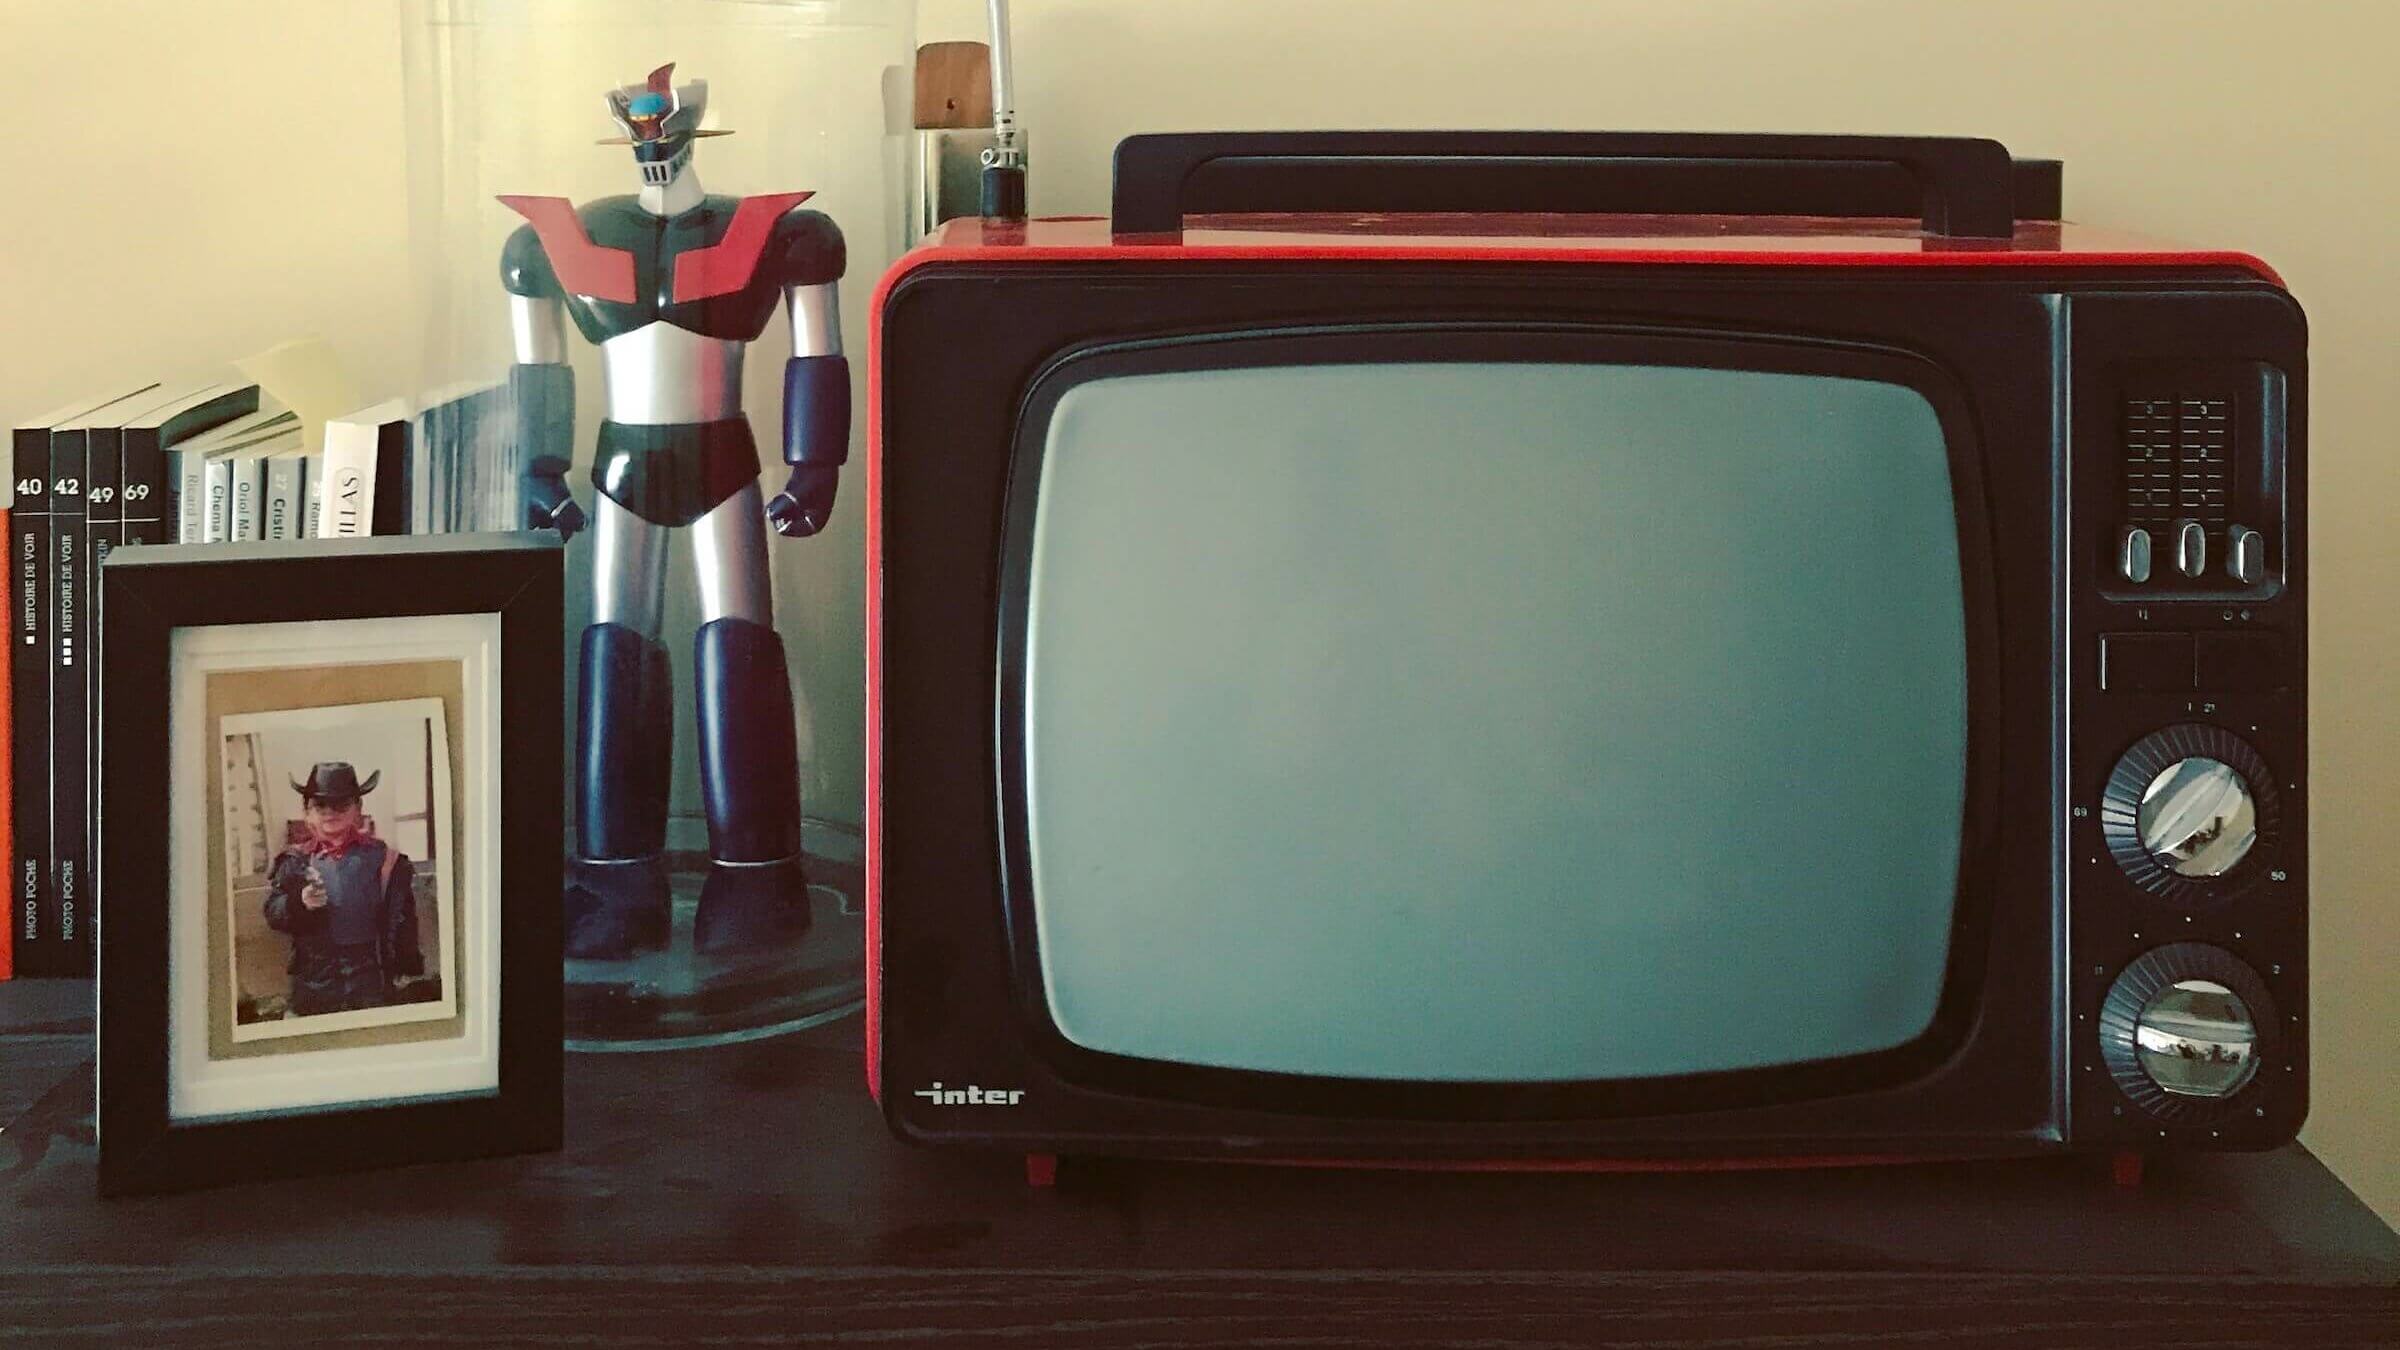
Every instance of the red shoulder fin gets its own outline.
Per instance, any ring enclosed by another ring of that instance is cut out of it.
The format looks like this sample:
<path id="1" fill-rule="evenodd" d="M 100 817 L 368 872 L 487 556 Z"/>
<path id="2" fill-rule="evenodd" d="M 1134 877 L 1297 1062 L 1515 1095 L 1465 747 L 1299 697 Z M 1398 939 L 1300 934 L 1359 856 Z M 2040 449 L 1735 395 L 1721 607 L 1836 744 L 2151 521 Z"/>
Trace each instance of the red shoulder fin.
<path id="1" fill-rule="evenodd" d="M 551 267 L 562 288 L 571 294 L 627 304 L 636 301 L 634 258 L 629 251 L 599 246 L 591 241 L 572 203 L 566 198 L 502 194 L 498 199 L 530 222 L 540 240 Z"/>
<path id="2" fill-rule="evenodd" d="M 772 237 L 774 222 L 788 210 L 813 196 L 813 190 L 742 198 L 732 220 L 719 242 L 709 247 L 683 252 L 675 260 L 673 299 L 678 303 L 739 292 L 753 279 L 760 257 Z"/>

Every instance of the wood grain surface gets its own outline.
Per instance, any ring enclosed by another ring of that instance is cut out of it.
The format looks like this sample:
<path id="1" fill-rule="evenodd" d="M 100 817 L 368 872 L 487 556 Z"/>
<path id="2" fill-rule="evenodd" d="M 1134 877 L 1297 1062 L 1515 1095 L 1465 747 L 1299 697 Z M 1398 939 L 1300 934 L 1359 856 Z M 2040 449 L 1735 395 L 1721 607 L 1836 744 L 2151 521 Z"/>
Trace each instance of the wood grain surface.
<path id="1" fill-rule="evenodd" d="M 918 47 L 914 92 L 914 124 L 918 129 L 968 128 L 990 128 L 994 115 L 989 48 L 981 42 L 954 41 L 930 43 Z"/>
<path id="2" fill-rule="evenodd" d="M 892 1140 L 862 1091 L 857 1023 L 717 1050 L 569 1058 L 569 1146 L 551 1155 L 102 1203 L 94 1198 L 83 986 L 0 985 L 0 1337 L 59 1344 L 255 1345 L 259 1343 L 1101 1345 L 1846 1346 L 2384 1346 L 2400 1344 L 2400 1240 L 2303 1149 L 2165 1160 L 2141 1190 L 2112 1190 L 2097 1160 L 1682 1176 L 1403 1174 L 1069 1160 L 1054 1191 L 1028 1190 L 1016 1159 L 925 1153 Z"/>

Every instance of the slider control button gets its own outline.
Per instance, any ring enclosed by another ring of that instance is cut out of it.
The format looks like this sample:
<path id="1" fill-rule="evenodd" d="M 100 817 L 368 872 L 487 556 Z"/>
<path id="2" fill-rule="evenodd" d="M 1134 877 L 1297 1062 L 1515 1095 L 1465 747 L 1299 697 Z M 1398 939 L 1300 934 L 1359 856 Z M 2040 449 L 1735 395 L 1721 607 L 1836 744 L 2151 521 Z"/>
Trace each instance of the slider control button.
<path id="1" fill-rule="evenodd" d="M 2187 577 L 2197 578 L 2206 571 L 2206 533 L 2199 521 L 2187 520 L 2179 521 L 2175 527 L 2175 559 L 2177 570 Z"/>
<path id="2" fill-rule="evenodd" d="M 2152 572 L 2152 541 L 2148 531 L 2140 526 L 2125 529 L 2121 537 L 2118 552 L 2118 569 L 2125 581 L 2134 584 L 2147 583 Z"/>
<path id="3" fill-rule="evenodd" d="M 2227 564 L 2228 575 L 2236 582 L 2245 586 L 2257 584 L 2263 577 L 2265 542 L 2260 532 L 2236 525 L 2228 531 Z"/>

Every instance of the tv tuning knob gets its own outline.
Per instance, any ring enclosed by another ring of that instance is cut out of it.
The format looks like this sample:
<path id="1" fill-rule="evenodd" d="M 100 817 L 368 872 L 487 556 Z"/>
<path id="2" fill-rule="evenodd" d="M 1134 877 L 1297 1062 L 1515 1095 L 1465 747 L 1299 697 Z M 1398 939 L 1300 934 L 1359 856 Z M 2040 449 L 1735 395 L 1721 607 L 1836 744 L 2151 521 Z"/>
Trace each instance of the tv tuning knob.
<path id="1" fill-rule="evenodd" d="M 2282 1053 L 2274 997 L 2256 971 L 2232 952 L 2210 945 L 2185 941 L 2155 948 L 2138 957 L 2117 975 L 2101 1005 L 2097 1028 L 2100 1052 L 2111 1077 L 2133 1103 L 2164 1124 L 2207 1125 L 2235 1117 L 2261 1100 L 2261 1068 Z"/>
<path id="2" fill-rule="evenodd" d="M 2131 881 L 2158 896 L 2199 898 L 2219 892 L 2263 841 L 2273 837 L 2278 809 L 2271 776 L 2257 752 L 2223 727 L 2189 723 L 2146 736 L 2121 757 L 2101 795 L 2102 832 L 2112 854 Z"/>
<path id="3" fill-rule="evenodd" d="M 2186 877 L 2221 877 L 2248 854 L 2256 839 L 2256 810 L 2247 782 L 2234 767 L 2203 755 L 2178 760 L 2155 775 L 2136 811 L 2140 842 L 2160 864 Z"/>

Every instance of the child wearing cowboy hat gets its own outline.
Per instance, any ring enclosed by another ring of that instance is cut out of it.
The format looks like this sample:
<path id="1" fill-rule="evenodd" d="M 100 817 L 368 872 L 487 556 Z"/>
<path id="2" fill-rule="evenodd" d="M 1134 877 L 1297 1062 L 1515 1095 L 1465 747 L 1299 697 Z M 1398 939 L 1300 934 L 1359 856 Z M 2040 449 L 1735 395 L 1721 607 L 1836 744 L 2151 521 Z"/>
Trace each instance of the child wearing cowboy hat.
<path id="1" fill-rule="evenodd" d="M 316 764 L 305 783 L 291 783 L 302 799 L 308 841 L 281 853 L 271 868 L 264 914 L 269 925 L 292 940 L 290 1016 L 305 1016 L 385 1006 L 396 1001 L 396 981 L 422 974 L 411 860 L 373 835 L 360 800 L 378 785 L 380 770 L 360 782 L 352 765 L 337 761 Z"/>

